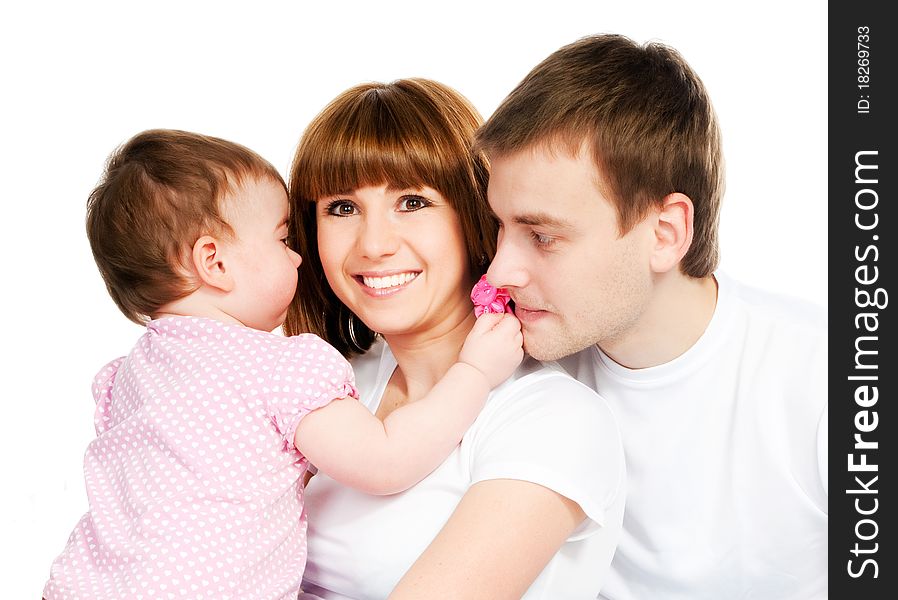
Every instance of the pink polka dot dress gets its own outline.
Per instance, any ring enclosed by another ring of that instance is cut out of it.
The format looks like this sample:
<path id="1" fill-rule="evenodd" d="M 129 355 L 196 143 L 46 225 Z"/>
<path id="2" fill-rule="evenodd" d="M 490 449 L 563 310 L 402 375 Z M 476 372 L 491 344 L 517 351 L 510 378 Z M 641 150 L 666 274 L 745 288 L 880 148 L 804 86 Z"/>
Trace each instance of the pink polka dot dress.
<path id="1" fill-rule="evenodd" d="M 172 317 L 149 322 L 147 330 L 130 354 L 107 365 L 94 380 L 96 439 L 89 444 L 83 465 L 90 509 L 72 533 L 62 554 L 54 562 L 43 594 L 46 600 L 91 599 L 295 599 L 306 561 L 306 516 L 303 510 L 303 479 L 308 463 L 292 444 L 295 430 L 303 416 L 337 398 L 357 397 L 351 367 L 335 349 L 311 333 L 289 338 L 202 318 Z"/>

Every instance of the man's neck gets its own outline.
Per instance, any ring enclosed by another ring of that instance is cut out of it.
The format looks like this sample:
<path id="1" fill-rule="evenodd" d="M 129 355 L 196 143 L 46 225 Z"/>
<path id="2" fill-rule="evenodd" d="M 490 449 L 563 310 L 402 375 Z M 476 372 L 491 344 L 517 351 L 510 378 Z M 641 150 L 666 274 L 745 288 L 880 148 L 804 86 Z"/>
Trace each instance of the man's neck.
<path id="1" fill-rule="evenodd" d="M 712 318 L 717 304 L 717 281 L 711 276 L 695 279 L 676 273 L 656 281 L 652 298 L 637 321 L 617 338 L 600 344 L 601 350 L 616 362 L 631 369 L 647 368 L 667 363 L 685 353 L 700 339 Z"/>

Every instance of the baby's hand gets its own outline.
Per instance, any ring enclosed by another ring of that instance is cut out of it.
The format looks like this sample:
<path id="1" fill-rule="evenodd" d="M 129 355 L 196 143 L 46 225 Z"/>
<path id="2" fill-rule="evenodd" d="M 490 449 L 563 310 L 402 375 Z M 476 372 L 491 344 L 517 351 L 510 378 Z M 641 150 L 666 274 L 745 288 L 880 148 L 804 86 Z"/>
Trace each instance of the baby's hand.
<path id="1" fill-rule="evenodd" d="M 523 338 L 519 320 L 511 313 L 485 313 L 478 317 L 461 350 L 458 360 L 476 368 L 484 374 L 491 389 L 509 377 L 523 359 Z"/>

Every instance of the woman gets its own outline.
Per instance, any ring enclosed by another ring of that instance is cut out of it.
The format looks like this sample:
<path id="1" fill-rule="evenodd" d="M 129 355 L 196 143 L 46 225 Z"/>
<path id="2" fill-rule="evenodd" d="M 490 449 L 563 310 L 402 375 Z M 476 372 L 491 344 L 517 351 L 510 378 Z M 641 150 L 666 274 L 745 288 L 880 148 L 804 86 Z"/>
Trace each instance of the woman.
<path id="1" fill-rule="evenodd" d="M 312 330 L 353 359 L 362 400 L 379 418 L 423 395 L 451 365 L 475 320 L 468 294 L 495 251 L 496 228 L 485 198 L 488 169 L 484 157 L 471 149 L 472 137 L 481 120 L 475 109 L 453 89 L 431 81 L 413 78 L 388 84 L 362 84 L 341 94 L 312 121 L 298 147 L 291 172 L 292 229 L 302 257 L 299 288 L 285 326 L 288 333 Z M 527 359 L 512 377 L 493 391 L 486 406 L 455 452 L 435 471 L 409 491 L 391 496 L 365 496 L 318 474 L 305 491 L 309 517 L 309 554 L 303 589 L 325 598 L 386 598 L 437 598 L 451 593 L 452 598 L 595 598 L 617 542 L 623 510 L 623 453 L 611 412 L 597 395 L 556 369 Z"/>

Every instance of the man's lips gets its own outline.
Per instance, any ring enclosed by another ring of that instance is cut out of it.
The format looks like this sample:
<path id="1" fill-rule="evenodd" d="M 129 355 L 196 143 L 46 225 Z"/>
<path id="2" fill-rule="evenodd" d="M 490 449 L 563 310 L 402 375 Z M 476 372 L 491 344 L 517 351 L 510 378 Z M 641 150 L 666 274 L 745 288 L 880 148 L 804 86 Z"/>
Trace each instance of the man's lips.
<path id="1" fill-rule="evenodd" d="M 514 314 L 523 322 L 533 321 L 545 316 L 551 314 L 548 310 L 538 307 L 538 305 L 520 301 L 521 300 L 515 300 L 512 294 L 513 310 Z"/>

